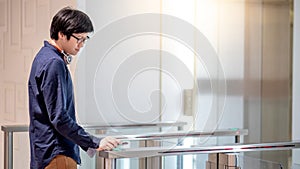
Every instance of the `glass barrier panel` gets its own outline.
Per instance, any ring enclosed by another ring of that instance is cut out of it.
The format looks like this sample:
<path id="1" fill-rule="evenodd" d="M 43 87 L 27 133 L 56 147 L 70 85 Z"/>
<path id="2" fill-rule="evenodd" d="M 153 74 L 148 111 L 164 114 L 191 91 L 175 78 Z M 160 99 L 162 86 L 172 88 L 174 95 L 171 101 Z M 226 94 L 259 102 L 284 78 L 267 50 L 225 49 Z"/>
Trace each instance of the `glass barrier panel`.
<path id="1" fill-rule="evenodd" d="M 142 158 L 134 158 L 116 159 L 116 169 L 124 169 L 128 168 L 132 169 L 139 168 L 139 169 L 144 168 L 156 168 L 158 167 L 163 168 L 170 169 L 174 168 L 179 169 L 205 168 L 208 160 L 208 154 L 199 154 L 195 155 L 178 155 L 158 157 Z M 114 150 L 116 154 L 120 151 L 126 151 L 126 149 L 135 149 L 143 147 L 161 147 L 165 149 L 171 149 L 177 146 L 190 147 L 195 146 L 193 145 L 198 145 L 202 138 L 192 137 L 184 137 L 177 138 L 170 138 L 142 140 L 124 140 L 128 143 L 120 146 Z M 201 142 L 203 146 L 219 145 L 219 142 L 217 142 L 215 137 L 207 137 L 207 142 Z M 225 140 L 227 140 L 227 144 L 233 144 L 234 142 L 233 136 L 225 136 Z M 218 140 L 222 140 L 223 137 L 218 137 Z M 225 144 L 222 141 L 221 145 Z M 230 140 L 229 137 L 233 137 Z M 100 169 L 101 167 L 95 168 Z"/>
<path id="2" fill-rule="evenodd" d="M 108 135 L 112 135 L 112 136 L 116 135 L 120 136 L 125 135 L 136 135 L 148 133 L 155 133 L 162 132 L 160 133 L 171 132 L 175 132 L 179 130 L 179 126 L 183 126 L 182 125 L 173 124 L 175 125 L 157 126 L 152 126 L 130 127 L 123 127 L 125 128 L 118 127 L 114 127 L 108 128 L 104 130 L 96 129 L 86 129 L 86 131 L 93 135 L 95 135 L 99 137 L 102 137 Z M 156 142 L 147 141 L 147 143 L 144 141 L 128 141 L 128 145 L 123 145 L 119 147 L 120 149 L 127 148 L 134 148 L 150 146 L 156 146 L 161 145 L 159 146 L 165 145 L 169 146 L 173 145 L 177 145 L 178 141 L 178 139 L 171 139 L 162 144 L 162 140 L 154 141 Z M 96 156 L 92 158 L 88 156 L 86 152 L 81 149 L 80 148 L 81 154 L 82 164 L 77 168 L 79 169 L 94 168 L 101 169 L 102 164 L 102 160 Z M 128 159 L 117 159 L 116 162 L 117 166 L 119 166 L 118 169 L 135 168 L 140 168 L 136 166 L 143 165 L 139 163 L 146 163 L 142 160 L 134 159 L 135 158 L 132 158 Z"/>
<path id="3" fill-rule="evenodd" d="M 299 143 L 295 142 L 277 143 L 251 144 L 250 145 L 236 144 L 230 146 L 208 146 L 198 147 L 191 144 L 186 144 L 183 142 L 181 146 L 176 146 L 177 140 L 171 139 L 162 139 L 160 140 L 152 140 L 144 141 L 138 140 L 132 141 L 128 141 L 128 144 L 119 147 L 113 151 L 107 152 L 101 152 L 101 157 L 112 158 L 122 158 L 126 157 L 128 159 L 116 159 L 116 168 L 119 169 L 132 168 L 147 169 L 154 168 L 161 169 L 165 168 L 172 169 L 204 169 L 202 168 L 211 169 L 217 168 L 228 169 L 290 169 L 291 165 L 284 163 L 285 159 L 284 158 L 279 161 L 266 158 L 262 152 L 272 152 L 275 154 L 279 154 L 283 152 L 290 154 L 291 150 L 289 149 L 283 150 L 282 148 L 291 146 L 298 148 Z M 231 153 L 234 151 L 236 152 L 241 151 L 240 153 Z M 191 139 L 190 137 L 185 139 Z M 197 140 L 196 138 L 191 140 Z M 254 150 L 249 150 L 249 148 Z M 214 144 L 218 145 L 218 143 Z"/>
<path id="4" fill-rule="evenodd" d="M 239 169 L 283 169 L 283 165 L 279 163 L 265 160 L 255 158 L 246 156 L 238 156 L 238 165 Z"/>
<path id="5" fill-rule="evenodd" d="M 292 169 L 300 169 L 300 164 L 293 164 L 292 167 Z"/>
<path id="6" fill-rule="evenodd" d="M 183 155 L 183 164 L 180 166 L 178 166 L 178 163 L 163 163 L 162 168 L 165 169 L 218 169 L 216 168 L 223 169 L 282 169 L 284 168 L 282 164 L 275 162 L 259 159 L 254 158 L 245 156 L 241 156 L 237 154 L 235 158 L 232 158 L 232 156 L 228 156 L 225 162 L 225 158 L 220 156 L 218 162 L 213 160 L 211 157 L 214 155 L 208 154 L 199 154 L 197 155 Z M 168 157 L 164 157 L 164 161 L 170 160 L 175 158 L 174 156 L 170 156 Z M 294 168 L 297 169 L 299 168 Z"/>
<path id="7" fill-rule="evenodd" d="M 14 169 L 29 168 L 30 164 L 30 144 L 29 137 L 28 133 L 23 132 L 21 133 L 14 133 L 13 144 L 13 155 L 15 160 L 13 160 L 13 167 Z M 4 163 L 0 162 L 0 166 Z M 22 159 L 23 160 L 18 160 L 18 159 Z M 1 162 L 2 160 L 2 159 L 0 160 Z M 1 140 L 0 142 L 1 144 Z M 2 166 L 0 167 L 1 168 Z M 27 167 L 24 167 L 25 166 Z"/>

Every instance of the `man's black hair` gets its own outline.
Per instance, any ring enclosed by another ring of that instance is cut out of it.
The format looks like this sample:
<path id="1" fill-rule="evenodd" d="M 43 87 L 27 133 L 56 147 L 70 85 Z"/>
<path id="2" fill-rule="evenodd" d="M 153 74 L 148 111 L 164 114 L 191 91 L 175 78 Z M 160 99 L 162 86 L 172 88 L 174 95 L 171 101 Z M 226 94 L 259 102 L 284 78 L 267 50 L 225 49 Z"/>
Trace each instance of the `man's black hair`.
<path id="1" fill-rule="evenodd" d="M 92 23 L 88 15 L 83 12 L 69 7 L 66 7 L 62 9 L 53 17 L 50 29 L 50 35 L 51 39 L 53 39 L 57 40 L 58 38 L 58 32 L 62 32 L 65 36 L 66 35 L 68 40 L 69 40 L 72 33 L 86 33 L 93 32 L 94 30 Z"/>

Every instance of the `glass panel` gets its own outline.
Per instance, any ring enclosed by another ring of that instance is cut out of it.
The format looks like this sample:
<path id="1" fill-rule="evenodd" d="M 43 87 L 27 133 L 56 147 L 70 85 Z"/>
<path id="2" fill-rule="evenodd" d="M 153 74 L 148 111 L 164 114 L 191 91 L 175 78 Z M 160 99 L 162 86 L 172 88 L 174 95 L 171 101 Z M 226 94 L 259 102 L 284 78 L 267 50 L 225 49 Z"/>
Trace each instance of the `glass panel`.
<path id="1" fill-rule="evenodd" d="M 277 163 L 270 161 L 263 160 L 245 156 L 238 156 L 237 159 L 237 163 L 235 164 L 227 165 L 213 162 L 207 161 L 205 165 L 206 169 L 214 169 L 218 168 L 216 167 L 218 164 L 219 168 L 225 168 L 230 169 L 228 168 L 237 169 L 283 169 L 283 166 L 279 163 Z M 198 166 L 195 168 L 200 168 L 204 166 Z"/>
<path id="2" fill-rule="evenodd" d="M 157 163 L 161 158 L 161 163 L 162 168 L 180 168 L 185 169 L 198 168 L 201 166 L 205 167 L 207 159 L 207 154 L 201 154 L 197 155 L 185 155 L 169 156 L 149 158 L 139 158 L 141 159 L 134 158 L 116 159 L 117 169 L 134 168 L 141 168 L 141 166 L 147 166 L 151 165 L 150 169 L 151 167 L 156 168 L 161 165 Z M 160 147 L 169 149 L 173 149 L 176 146 L 191 147 L 197 145 L 201 142 L 202 138 L 192 137 L 181 137 L 183 138 L 164 139 L 160 139 L 144 141 L 126 141 L 129 143 L 125 145 L 121 145 L 114 150 L 116 154 L 120 151 L 126 152 L 126 149 L 136 149 L 140 147 Z M 220 140 L 224 139 L 224 142 L 222 143 L 233 144 L 235 140 L 233 136 L 225 136 L 223 137 L 219 137 Z M 218 145 L 220 144 L 216 142 L 213 144 L 208 140 L 208 143 L 200 144 L 204 146 L 207 145 Z M 211 139 L 217 139 L 214 137 L 208 137 Z M 156 155 L 150 153 L 149 156 Z M 225 141 L 231 140 L 229 142 L 225 142 Z"/>
<path id="3" fill-rule="evenodd" d="M 102 137 L 106 135 L 116 135 L 120 136 L 125 135 L 129 136 L 130 135 L 134 135 L 150 133 L 157 133 L 163 130 L 165 132 L 173 132 L 178 131 L 183 124 L 179 122 L 180 123 L 174 122 L 172 125 L 172 122 L 168 122 L 163 125 L 164 124 L 160 124 L 156 126 L 142 125 L 141 123 L 139 127 L 126 127 L 120 128 L 116 127 L 112 127 L 105 129 L 87 129 L 88 132 L 99 137 Z M 178 139 L 168 139 L 170 140 L 162 141 L 164 140 L 160 140 L 153 142 L 148 141 L 146 145 L 145 141 L 128 141 L 128 144 L 124 145 L 120 145 L 115 151 L 119 151 L 124 149 L 125 148 L 135 148 L 149 146 L 173 146 L 177 145 Z M 84 151 L 80 149 L 81 153 L 82 163 L 80 167 L 78 168 L 99 168 L 103 164 L 102 163 L 101 159 L 95 157 L 91 158 Z M 141 162 L 141 160 L 133 158 L 129 159 L 124 158 L 126 159 L 117 159 L 117 168 L 119 169 L 134 168 L 139 168 L 139 166 Z"/>
<path id="4" fill-rule="evenodd" d="M 251 157 L 243 156 L 239 156 L 238 158 L 239 164 L 238 166 L 244 169 L 283 169 L 283 168 L 282 164 L 270 161 L 259 159 Z"/>
<path id="5" fill-rule="evenodd" d="M 292 167 L 292 169 L 300 169 L 300 164 L 293 164 Z"/>
<path id="6" fill-rule="evenodd" d="M 231 169 L 282 169 L 285 167 L 281 164 L 276 162 L 259 159 L 251 157 L 237 155 L 235 164 L 231 164 L 229 163 L 225 164 L 221 162 L 217 162 L 209 161 L 208 154 L 200 154 L 196 155 L 192 155 L 172 156 L 167 156 L 162 158 L 162 169 L 214 169 L 218 168 L 216 166 L 218 165 L 220 169 L 222 168 Z M 117 162 L 117 169 L 125 169 L 130 168 L 132 169 L 137 168 L 141 168 L 141 160 L 146 160 L 144 159 L 133 158 L 129 160 L 127 159 L 118 159 Z M 185 163 L 184 165 L 180 165 L 181 162 L 184 162 L 185 159 L 193 159 L 193 163 Z M 300 167 L 295 165 L 294 165 L 292 169 L 300 169 L 294 167 Z M 166 162 L 170 160 L 174 162 L 170 163 Z M 154 158 L 158 158 L 160 157 L 156 157 Z"/>
<path id="7" fill-rule="evenodd" d="M 82 68 L 86 74 L 81 82 L 86 91 L 78 100 L 84 107 L 82 112 L 92 112 L 96 110 L 92 96 L 94 91 L 90 84 L 97 84 L 100 92 L 95 92 L 99 98 L 99 104 L 103 112 L 112 112 L 104 115 L 109 122 L 121 117 L 119 112 L 114 112 L 118 107 L 111 100 L 111 96 L 119 96 L 113 99 L 119 100 L 120 106 L 126 105 L 120 112 L 131 112 L 131 106 L 143 111 L 149 106 L 147 98 L 158 88 L 159 92 L 151 101 L 155 106 L 152 113 L 144 113 L 139 120 L 131 116 L 126 118 L 136 121 L 142 121 L 146 120 L 145 116 L 163 118 L 159 120 L 183 119 L 189 123 L 189 128 L 213 130 L 219 128 L 246 127 L 250 132 L 243 142 L 262 142 L 285 141 L 290 140 L 291 136 L 291 50 L 292 31 L 291 8 L 293 1 L 273 0 L 239 0 L 235 1 L 221 0 L 202 0 L 188 1 L 158 0 L 150 5 L 141 0 L 134 3 L 123 0 L 124 10 L 115 10 L 115 0 L 103 4 L 102 1 L 86 1 L 87 11 L 92 17 L 99 29 L 105 25 L 112 26 L 113 21 L 122 18 L 130 19 L 131 13 L 138 14 L 137 5 L 142 12 L 160 13 L 162 19 L 164 15 L 171 15 L 179 24 L 181 20 L 186 21 L 188 27 L 194 26 L 197 31 L 180 31 L 180 36 L 167 31 L 169 20 L 165 19 L 152 21 L 145 19 L 139 22 L 152 23 L 158 27 L 160 32 L 175 37 L 171 38 L 163 36 L 140 36 L 127 41 L 122 41 L 123 45 L 115 46 L 114 51 L 105 58 L 96 80 L 89 76 L 95 74 L 93 67 L 97 65 L 99 54 L 98 50 L 101 40 L 108 41 L 114 37 L 117 41 L 123 38 L 117 36 L 127 29 L 131 30 L 135 27 L 139 27 L 138 23 L 126 24 L 135 26 L 119 29 L 115 35 L 97 38 L 97 31 L 86 49 L 87 56 Z M 120 67 L 122 62 L 122 68 L 126 67 L 134 73 L 139 74 L 141 78 L 127 77 L 134 79 L 133 87 L 128 88 L 127 79 L 124 78 L 124 83 L 117 83 L 121 92 L 109 93 L 114 82 L 111 77 L 118 77 L 124 73 Z M 184 138 L 181 145 L 196 145 L 224 144 L 233 142 L 231 137 L 226 138 L 209 138 L 194 140 Z M 261 152 L 258 159 L 281 161 L 286 167 L 290 153 L 282 152 Z M 204 57 L 195 56 L 195 51 L 201 51 L 199 55 L 206 55 L 202 42 L 200 43 L 196 35 L 198 31 L 206 38 L 205 44 L 212 47 L 217 57 L 208 56 L 209 63 L 203 61 Z M 145 62 L 146 58 L 153 58 L 153 74 L 143 74 L 133 68 L 139 65 L 149 66 Z M 161 53 L 155 56 L 141 55 L 143 59 L 135 59 L 131 54 L 153 48 Z M 183 156 L 183 166 L 193 164 L 195 156 Z M 98 114 L 92 117 L 82 113 L 85 119 L 96 120 L 102 120 Z M 183 98 L 183 91 L 189 91 L 192 90 L 192 99 Z M 175 163 L 176 158 L 168 158 L 164 164 Z M 163 140 L 159 143 L 165 145 L 167 141 L 177 144 L 176 140 Z M 130 132 L 134 134 L 146 132 L 138 129 Z M 125 134 L 120 130 L 112 130 L 109 134 L 118 133 Z M 184 112 L 184 107 L 192 107 L 191 111 Z M 170 71 L 174 68 L 180 69 L 179 73 Z M 183 72 L 189 72 L 188 76 L 183 77 Z M 130 97 L 124 97 L 126 89 Z M 140 144 L 132 144 L 126 146 L 140 146 Z M 183 42 L 185 37 L 191 43 Z M 170 24 L 175 32 L 177 27 Z M 226 85 L 222 83 L 224 77 L 226 81 Z M 98 36 L 102 34 L 100 29 Z M 130 62 L 133 58 L 136 62 Z M 226 86 L 226 92 L 222 89 Z M 221 66 L 216 66 L 220 62 Z M 130 103 L 126 100 L 130 98 Z"/>
<path id="8" fill-rule="evenodd" d="M 134 159 L 130 165 L 128 159 L 117 159 L 117 168 L 122 169 L 126 166 L 127 167 L 133 168 L 133 166 L 147 166 L 151 165 L 151 168 L 181 168 L 185 169 L 209 167 L 212 169 L 215 163 L 222 168 L 228 166 L 246 169 L 265 169 L 272 168 L 279 169 L 283 168 L 290 169 L 291 165 L 285 163 L 286 159 L 282 159 L 281 161 L 267 160 L 261 158 L 261 153 L 264 152 L 275 154 L 280 154 L 286 151 L 286 154 L 290 154 L 292 150 L 283 150 L 287 148 L 299 148 L 300 142 L 272 143 L 262 144 L 264 143 L 247 145 L 239 144 L 233 144 L 232 146 L 228 146 L 228 144 L 215 147 L 218 143 L 209 146 L 201 145 L 185 144 L 185 140 L 190 140 L 196 143 L 198 138 L 187 137 L 182 140 L 180 140 L 181 146 L 175 146 L 178 140 L 174 139 L 170 139 L 150 140 L 146 142 L 142 141 L 131 141 L 126 145 L 121 146 L 113 152 L 109 152 L 109 154 L 118 157 L 140 157 L 139 160 Z M 225 150 L 227 152 L 221 153 L 212 153 L 215 151 L 219 152 Z M 239 153 L 228 153 L 234 151 L 243 151 Z M 145 145 L 149 146 L 146 148 L 142 147 Z M 197 153 L 203 153 L 201 154 L 195 154 Z M 288 158 L 292 160 L 290 156 Z"/>

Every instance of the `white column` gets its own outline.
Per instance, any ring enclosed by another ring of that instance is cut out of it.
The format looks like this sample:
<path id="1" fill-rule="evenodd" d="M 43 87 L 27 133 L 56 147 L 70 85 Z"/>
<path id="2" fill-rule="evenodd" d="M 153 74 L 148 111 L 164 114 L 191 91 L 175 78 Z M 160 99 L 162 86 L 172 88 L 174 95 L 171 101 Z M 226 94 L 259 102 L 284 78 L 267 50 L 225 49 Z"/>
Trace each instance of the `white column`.
<path id="1" fill-rule="evenodd" d="M 293 46 L 293 93 L 292 122 L 292 139 L 295 140 L 300 140 L 300 135 L 299 131 L 300 125 L 299 121 L 300 117 L 300 103 L 299 105 L 300 99 L 300 49 L 299 47 L 300 43 L 300 1 L 296 0 L 294 2 L 294 26 L 293 39 L 294 37 Z M 295 150 L 297 151 L 293 151 L 293 163 L 297 163 L 300 164 L 300 150 Z"/>

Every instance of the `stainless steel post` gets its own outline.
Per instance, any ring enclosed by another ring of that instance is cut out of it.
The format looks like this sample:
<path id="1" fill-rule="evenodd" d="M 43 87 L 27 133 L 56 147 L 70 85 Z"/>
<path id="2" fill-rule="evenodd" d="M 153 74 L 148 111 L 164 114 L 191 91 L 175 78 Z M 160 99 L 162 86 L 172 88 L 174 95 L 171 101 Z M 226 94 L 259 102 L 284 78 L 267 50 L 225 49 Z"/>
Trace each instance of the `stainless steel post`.
<path id="1" fill-rule="evenodd" d="M 99 156 L 94 157 L 96 158 L 95 161 L 95 168 L 98 169 L 105 169 L 105 162 L 103 158 L 99 158 Z M 95 134 L 99 135 L 106 134 L 106 130 L 98 129 L 96 129 L 95 132 Z"/>
<path id="2" fill-rule="evenodd" d="M 139 169 L 150 169 L 154 168 L 157 169 L 161 169 L 162 167 L 162 158 L 164 157 L 160 156 L 162 157 L 150 157 L 140 158 L 139 161 Z M 146 140 L 142 141 L 139 141 L 139 147 L 155 147 L 160 146 L 160 142 L 159 141 L 151 140 Z"/>
<path id="3" fill-rule="evenodd" d="M 182 169 L 183 167 L 183 155 L 177 155 L 177 169 Z M 183 126 L 178 126 L 178 131 L 183 131 Z M 182 145 L 181 140 L 182 139 L 178 139 L 178 146 Z"/>
<path id="4" fill-rule="evenodd" d="M 13 132 L 4 132 L 4 169 L 13 169 Z"/>
<path id="5" fill-rule="evenodd" d="M 116 169 L 116 159 L 108 158 L 104 158 L 104 163 L 105 169 Z"/>
<path id="6" fill-rule="evenodd" d="M 240 143 L 240 137 L 241 136 L 237 135 L 235 137 L 235 143 Z"/>
<path id="7" fill-rule="evenodd" d="M 139 163 L 138 166 L 139 164 L 139 169 L 147 169 L 147 162 L 146 158 L 141 158 L 139 159 Z M 145 140 L 141 140 L 143 141 L 139 141 L 139 147 L 146 147 L 147 145 Z"/>
<path id="8" fill-rule="evenodd" d="M 149 157 L 145 158 L 146 162 L 146 169 L 154 169 L 152 168 L 158 169 L 162 169 L 162 159 L 163 157 L 161 156 L 159 157 Z M 160 141 L 151 140 L 147 140 L 145 141 L 146 146 L 144 147 L 159 147 L 161 145 Z"/>
<path id="9" fill-rule="evenodd" d="M 182 131 L 183 130 L 183 126 L 178 126 L 178 131 Z"/>

